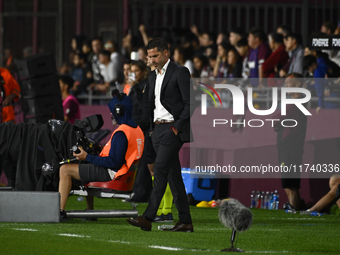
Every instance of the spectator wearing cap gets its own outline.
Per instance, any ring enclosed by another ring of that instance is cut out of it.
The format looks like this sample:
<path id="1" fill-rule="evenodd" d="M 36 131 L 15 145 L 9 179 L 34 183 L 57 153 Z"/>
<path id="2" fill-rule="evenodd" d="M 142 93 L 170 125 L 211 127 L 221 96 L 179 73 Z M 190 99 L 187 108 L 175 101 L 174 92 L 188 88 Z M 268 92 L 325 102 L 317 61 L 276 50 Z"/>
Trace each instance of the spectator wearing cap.
<path id="1" fill-rule="evenodd" d="M 278 71 L 279 70 L 286 64 L 289 58 L 288 54 L 285 49 L 285 47 L 283 43 L 283 35 L 275 32 L 271 32 L 268 36 L 269 45 L 272 51 L 272 53 L 259 69 L 259 77 L 260 79 L 265 78 L 275 78 Z M 273 79 L 269 79 L 267 85 L 267 86 L 274 87 L 277 85 Z"/>

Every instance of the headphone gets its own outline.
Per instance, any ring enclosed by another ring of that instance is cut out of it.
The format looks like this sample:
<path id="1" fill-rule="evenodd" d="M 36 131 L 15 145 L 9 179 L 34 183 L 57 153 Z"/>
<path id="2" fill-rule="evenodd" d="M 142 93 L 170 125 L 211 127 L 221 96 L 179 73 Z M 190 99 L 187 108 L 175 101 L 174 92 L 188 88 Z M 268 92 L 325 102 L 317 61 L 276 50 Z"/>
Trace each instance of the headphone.
<path id="1" fill-rule="evenodd" d="M 118 104 L 115 104 L 114 109 L 114 115 L 121 117 L 124 115 L 124 105 L 120 103 L 116 103 Z M 115 96 L 117 97 L 120 102 L 126 95 L 125 93 L 120 93 Z"/>

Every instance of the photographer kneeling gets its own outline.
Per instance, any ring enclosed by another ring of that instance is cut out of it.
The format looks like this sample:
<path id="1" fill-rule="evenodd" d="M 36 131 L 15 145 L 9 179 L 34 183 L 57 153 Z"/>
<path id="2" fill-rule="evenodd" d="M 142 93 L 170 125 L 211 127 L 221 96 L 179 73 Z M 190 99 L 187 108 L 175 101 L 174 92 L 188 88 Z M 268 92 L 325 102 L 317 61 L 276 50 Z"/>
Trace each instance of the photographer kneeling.
<path id="1" fill-rule="evenodd" d="M 135 160 L 139 160 L 142 155 L 144 146 L 144 136 L 142 131 L 136 124 L 132 118 L 132 103 L 130 98 L 124 94 L 119 94 L 107 104 L 112 115 L 113 125 L 118 124 L 120 125 L 112 134 L 110 139 L 99 155 L 90 155 L 79 146 L 80 153 L 72 153 L 78 160 L 90 162 L 88 164 L 84 163 L 74 164 L 65 164 L 60 167 L 60 171 L 59 190 L 61 198 L 60 203 L 60 221 L 64 221 L 66 217 L 65 209 L 67 201 L 72 185 L 72 178 L 80 180 L 84 183 L 96 181 L 106 182 L 123 175 L 127 172 Z M 87 210 L 93 210 L 93 197 L 87 197 Z"/>

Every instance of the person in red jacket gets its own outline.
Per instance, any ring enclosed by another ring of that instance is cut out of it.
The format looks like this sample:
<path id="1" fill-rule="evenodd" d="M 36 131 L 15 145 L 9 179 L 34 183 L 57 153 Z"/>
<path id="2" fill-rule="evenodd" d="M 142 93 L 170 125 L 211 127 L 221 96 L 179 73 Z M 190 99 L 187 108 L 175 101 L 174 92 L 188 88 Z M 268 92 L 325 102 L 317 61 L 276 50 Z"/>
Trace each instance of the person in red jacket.
<path id="1" fill-rule="evenodd" d="M 259 78 L 271 78 L 267 80 L 267 86 L 272 87 L 282 86 L 282 84 L 277 84 L 274 79 L 274 78 L 279 76 L 277 75 L 276 75 L 281 68 L 286 64 L 289 58 L 288 54 L 285 49 L 285 47 L 283 43 L 283 35 L 278 33 L 273 32 L 268 35 L 268 37 L 269 45 L 272 51 L 271 55 L 265 61 L 259 69 Z"/>
<path id="2" fill-rule="evenodd" d="M 13 102 L 19 99 L 20 95 L 20 87 L 19 85 L 7 69 L 3 68 L 0 68 L 0 123 L 4 123 L 11 124 L 15 122 L 15 116 L 14 111 Z M 8 181 L 8 186 L 15 188 L 15 174 L 16 162 L 11 159 L 7 157 L 0 157 L 0 176 L 3 169 L 5 174 Z"/>
<path id="3" fill-rule="evenodd" d="M 14 123 L 15 117 L 14 111 L 13 102 L 14 101 L 18 100 L 20 96 L 20 87 L 19 85 L 7 69 L 3 68 L 0 68 L 0 105 L 2 109 L 1 108 L 0 117 L 0 123 Z"/>

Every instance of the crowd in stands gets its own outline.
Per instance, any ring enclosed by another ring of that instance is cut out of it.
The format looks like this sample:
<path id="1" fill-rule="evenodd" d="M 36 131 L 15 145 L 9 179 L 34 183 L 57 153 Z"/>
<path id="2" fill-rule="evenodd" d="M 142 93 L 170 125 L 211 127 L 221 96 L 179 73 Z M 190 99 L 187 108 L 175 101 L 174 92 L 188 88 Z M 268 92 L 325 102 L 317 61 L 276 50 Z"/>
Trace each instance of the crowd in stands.
<path id="1" fill-rule="evenodd" d="M 218 78 L 235 79 L 234 84 L 244 88 L 248 86 L 259 88 L 284 86 L 284 82 L 277 78 L 284 78 L 291 73 L 297 73 L 309 78 L 329 78 L 327 79 L 310 79 L 311 83 L 307 83 L 303 86 L 309 89 L 314 97 L 318 97 L 318 102 L 314 106 L 318 108 L 340 108 L 340 102 L 324 99 L 330 97 L 340 97 L 340 51 L 330 50 L 317 51 L 309 47 L 306 38 L 302 38 L 301 34 L 295 32 L 285 25 L 280 26 L 274 31 L 267 34 L 260 28 L 253 28 L 249 31 L 236 27 L 228 33 L 219 33 L 217 36 L 209 32 L 201 32 L 195 25 L 175 38 L 168 36 L 167 40 L 170 48 L 171 59 L 180 65 L 186 66 L 193 78 Z M 145 46 L 151 38 L 147 32 L 147 28 L 143 25 L 139 25 L 141 43 L 129 33 L 122 40 L 120 49 L 117 42 L 112 40 L 103 41 L 99 36 L 90 40 L 83 36 L 75 36 L 71 41 L 71 51 L 68 58 L 59 69 L 59 74 L 72 76 L 74 84 L 70 91 L 82 104 L 84 99 L 90 90 L 94 95 L 109 95 L 112 89 L 117 89 L 122 92 L 129 92 L 130 88 L 139 83 L 131 69 L 132 64 L 137 60 L 139 68 L 144 69 L 143 63 L 148 66 L 148 71 L 153 69 L 148 63 Z M 340 34 L 340 27 L 336 27 L 330 22 L 324 22 L 318 34 Z M 13 57 L 9 49 L 5 49 L 3 66 L 13 71 Z M 29 55 L 30 49 L 25 47 L 24 54 Z"/>

